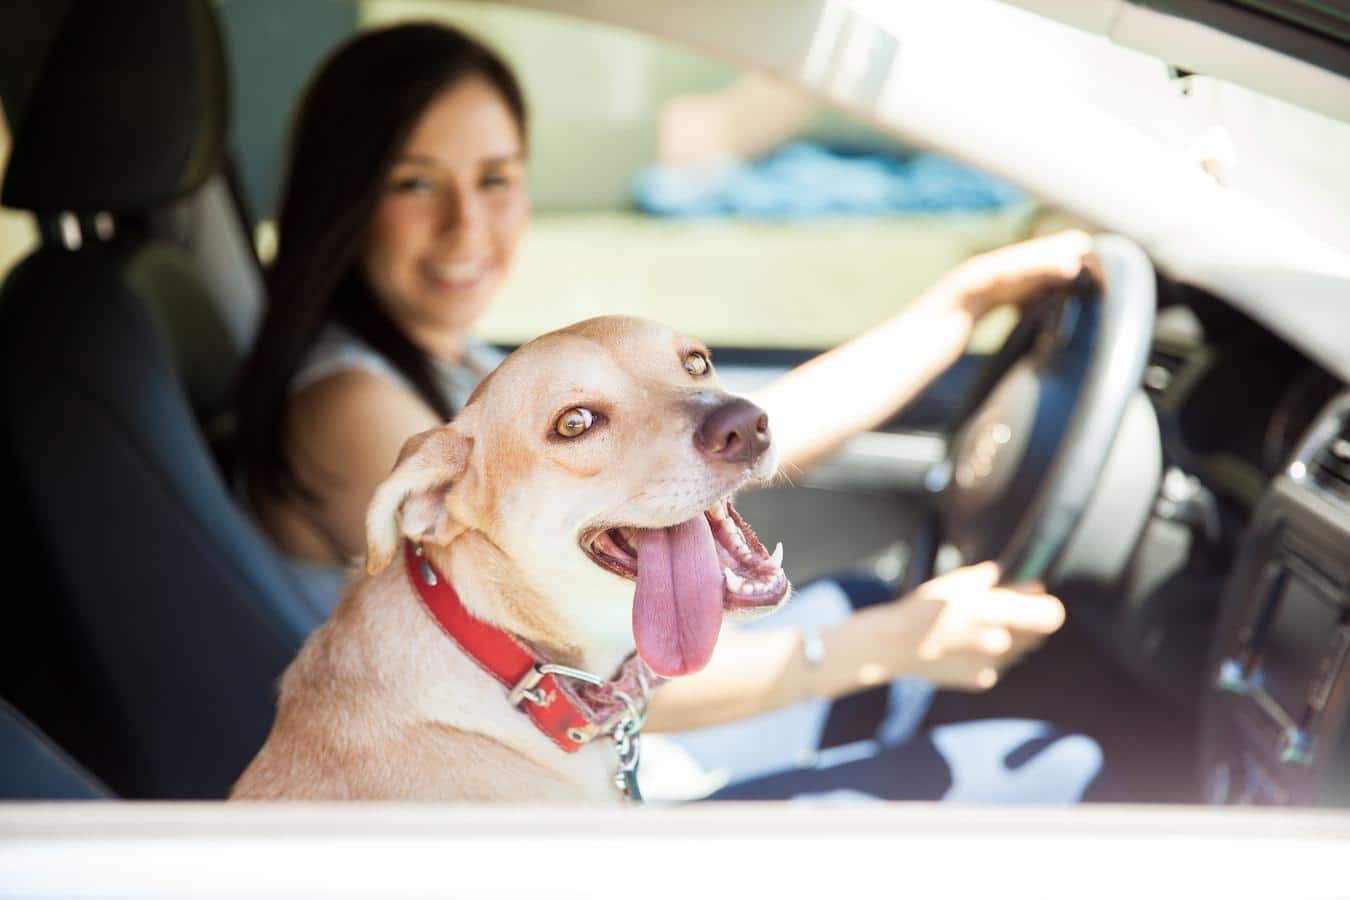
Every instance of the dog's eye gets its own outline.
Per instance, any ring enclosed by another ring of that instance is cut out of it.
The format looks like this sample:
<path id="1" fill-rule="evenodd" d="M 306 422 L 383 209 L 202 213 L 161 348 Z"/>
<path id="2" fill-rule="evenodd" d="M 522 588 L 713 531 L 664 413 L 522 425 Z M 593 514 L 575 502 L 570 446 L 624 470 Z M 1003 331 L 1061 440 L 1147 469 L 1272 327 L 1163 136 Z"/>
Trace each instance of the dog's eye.
<path id="1" fill-rule="evenodd" d="M 683 362 L 684 368 L 691 376 L 698 377 L 705 375 L 709 370 L 711 365 L 706 355 L 698 351 L 693 351 L 686 355 Z"/>
<path id="2" fill-rule="evenodd" d="M 564 437 L 571 438 L 576 437 L 588 430 L 594 422 L 594 415 L 590 410 L 579 407 L 574 407 L 564 412 L 558 419 L 555 425 L 555 432 Z"/>

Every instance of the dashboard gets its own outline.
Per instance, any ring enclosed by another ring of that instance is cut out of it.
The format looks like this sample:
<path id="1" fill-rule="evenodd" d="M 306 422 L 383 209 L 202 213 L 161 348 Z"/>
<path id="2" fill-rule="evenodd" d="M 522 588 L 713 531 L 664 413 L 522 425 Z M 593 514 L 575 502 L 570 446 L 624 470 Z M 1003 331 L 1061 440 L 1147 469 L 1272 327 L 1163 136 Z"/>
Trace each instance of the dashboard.
<path id="1" fill-rule="evenodd" d="M 1350 703 L 1350 410 L 1350 387 L 1259 325 L 1208 296 L 1175 288 L 1160 307 L 1153 351 L 1144 381 L 1159 421 L 1166 473 L 1140 550 L 1152 560 L 1173 560 L 1141 580 L 1152 587 L 1121 599 L 1114 608 L 1115 639 L 1134 670 L 1181 703 L 1194 704 L 1200 725 L 1200 777 L 1206 799 L 1217 804 L 1350 805 L 1350 738 L 1345 734 Z M 1157 550 L 1166 525 L 1186 538 L 1184 549 L 1168 557 Z"/>
<path id="2" fill-rule="evenodd" d="M 1345 775 L 1350 755 L 1345 729 L 1350 702 L 1350 672 L 1345 665 L 1350 648 L 1350 391 L 1345 391 L 1324 407 L 1258 504 L 1245 537 L 1221 615 L 1204 709 L 1202 774 L 1210 801 L 1273 804 L 1346 804 L 1350 799 Z"/>

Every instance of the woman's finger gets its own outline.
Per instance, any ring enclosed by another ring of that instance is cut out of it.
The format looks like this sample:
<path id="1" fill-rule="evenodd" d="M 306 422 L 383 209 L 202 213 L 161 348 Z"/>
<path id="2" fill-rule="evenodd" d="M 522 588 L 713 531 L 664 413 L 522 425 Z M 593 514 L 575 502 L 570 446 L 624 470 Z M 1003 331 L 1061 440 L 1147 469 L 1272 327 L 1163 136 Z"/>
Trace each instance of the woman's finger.
<path id="1" fill-rule="evenodd" d="M 959 654 L 982 654 L 992 659 L 1009 651 L 1013 645 L 1012 635 L 1007 628 L 1000 626 L 987 626 L 973 622 L 961 627 L 940 628 L 931 633 L 918 648 L 918 654 L 921 660 L 933 661 Z"/>
<path id="2" fill-rule="evenodd" d="M 940 575 L 920 587 L 922 592 L 941 596 L 989 590 L 996 585 L 1001 574 L 998 564 L 992 561 L 986 561 L 976 564 L 962 567 Z"/>
<path id="3" fill-rule="evenodd" d="M 1063 625 L 1065 613 L 1062 603 L 1056 598 L 1047 594 L 1029 594 L 1020 590 L 1004 588 L 996 588 L 991 590 L 950 597 L 949 602 L 952 607 L 961 606 L 960 613 L 990 625 L 1000 625 L 1013 629 L 1031 631 L 1043 634 L 1053 633 Z"/>
<path id="4" fill-rule="evenodd" d="M 1014 642 L 1012 636 L 1007 628 L 1000 626 L 986 626 L 979 629 L 976 633 L 973 643 L 976 650 L 995 656 L 999 656 L 1008 652 L 1012 647 Z"/>
<path id="5" fill-rule="evenodd" d="M 979 653 L 950 653 L 924 673 L 926 677 L 940 687 L 950 689 L 975 692 L 987 690 L 997 684 L 1000 678 L 1000 667 L 992 663 L 987 655 Z"/>

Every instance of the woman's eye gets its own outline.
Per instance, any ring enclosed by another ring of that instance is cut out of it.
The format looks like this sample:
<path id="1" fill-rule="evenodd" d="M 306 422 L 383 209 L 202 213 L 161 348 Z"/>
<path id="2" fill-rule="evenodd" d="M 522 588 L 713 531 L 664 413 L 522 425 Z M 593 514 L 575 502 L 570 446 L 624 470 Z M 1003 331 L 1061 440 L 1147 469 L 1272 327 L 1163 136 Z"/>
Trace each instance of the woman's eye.
<path id="1" fill-rule="evenodd" d="M 410 176 L 402 178 L 395 179 L 390 187 L 394 192 L 401 193 L 421 192 L 430 190 L 433 186 L 432 181 L 428 178 L 417 176 Z"/>
<path id="2" fill-rule="evenodd" d="M 505 176 L 488 176 L 481 179 L 480 186 L 484 188 L 499 188 L 511 185 L 511 179 Z"/>
<path id="3" fill-rule="evenodd" d="M 555 426 L 556 433 L 567 438 L 577 437 L 589 429 L 594 424 L 594 415 L 590 410 L 579 407 L 574 407 L 562 413 L 557 420 Z"/>
<path id="4" fill-rule="evenodd" d="M 686 355 L 683 362 L 684 368 L 691 376 L 700 377 L 708 373 L 711 367 L 711 363 L 706 355 L 697 351 L 693 351 Z"/>

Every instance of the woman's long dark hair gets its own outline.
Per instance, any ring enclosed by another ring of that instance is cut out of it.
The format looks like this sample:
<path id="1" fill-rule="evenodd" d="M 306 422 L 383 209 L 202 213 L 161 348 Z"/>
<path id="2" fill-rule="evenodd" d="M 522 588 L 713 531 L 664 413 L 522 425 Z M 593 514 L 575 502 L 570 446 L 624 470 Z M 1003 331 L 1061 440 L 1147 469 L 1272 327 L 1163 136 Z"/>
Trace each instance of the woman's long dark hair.
<path id="1" fill-rule="evenodd" d="M 312 500 L 312 492 L 299 482 L 283 444 L 285 418 L 292 380 L 326 321 L 338 321 L 391 363 L 441 417 L 448 420 L 454 411 L 434 376 L 431 361 L 393 322 L 371 292 L 359 265 L 363 243 L 392 165 L 429 103 L 446 88 L 469 76 L 482 76 L 499 91 L 525 139 L 526 113 L 523 95 L 512 72 L 494 52 L 462 32 L 440 25 L 417 23 L 364 34 L 345 44 L 328 59 L 307 89 L 292 127 L 290 151 L 278 223 L 278 254 L 268 276 L 268 307 L 251 353 L 242 370 L 236 397 L 238 427 L 231 454 L 253 497 L 295 494 Z"/>

